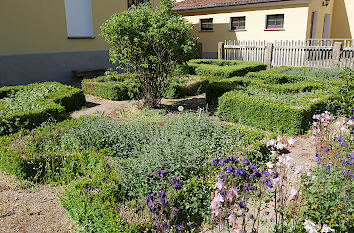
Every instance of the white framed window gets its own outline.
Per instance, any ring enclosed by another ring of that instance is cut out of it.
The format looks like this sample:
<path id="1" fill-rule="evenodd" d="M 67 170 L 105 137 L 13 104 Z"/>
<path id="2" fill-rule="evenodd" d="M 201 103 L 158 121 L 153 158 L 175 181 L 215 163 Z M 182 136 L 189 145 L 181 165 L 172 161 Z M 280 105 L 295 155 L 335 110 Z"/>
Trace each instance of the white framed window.
<path id="1" fill-rule="evenodd" d="M 92 11 L 91 0 L 65 0 L 66 21 L 68 38 L 94 38 L 93 23 Z"/>

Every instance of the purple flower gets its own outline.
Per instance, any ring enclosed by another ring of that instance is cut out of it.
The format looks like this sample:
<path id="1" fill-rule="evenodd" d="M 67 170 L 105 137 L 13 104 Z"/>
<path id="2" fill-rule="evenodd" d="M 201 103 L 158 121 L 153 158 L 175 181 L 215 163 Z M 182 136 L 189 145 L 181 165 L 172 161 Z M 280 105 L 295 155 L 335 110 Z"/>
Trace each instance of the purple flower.
<path id="1" fill-rule="evenodd" d="M 219 176 L 221 180 L 225 182 L 226 178 L 226 176 L 224 172 L 222 172 L 222 174 L 221 172 Z"/>
<path id="2" fill-rule="evenodd" d="M 338 137 L 337 140 L 339 142 L 343 141 L 342 140 L 342 137 Z"/>
<path id="3" fill-rule="evenodd" d="M 246 205 L 241 199 L 238 203 L 239 207 L 241 208 L 245 208 L 246 206 Z"/>
<path id="4" fill-rule="evenodd" d="M 233 157 L 235 156 L 230 156 L 232 157 L 229 157 L 229 161 L 235 164 L 236 163 L 238 162 L 237 158 Z"/>
<path id="5" fill-rule="evenodd" d="M 325 150 L 325 152 L 329 152 L 331 150 L 327 147 L 323 150 Z"/>
<path id="6" fill-rule="evenodd" d="M 221 195 L 225 198 L 227 195 L 227 193 L 225 189 L 222 189 L 220 192 Z"/>
<path id="7" fill-rule="evenodd" d="M 176 230 L 180 230 L 179 231 L 183 230 L 183 226 L 180 224 L 176 224 L 178 225 L 175 225 Z"/>
<path id="8" fill-rule="evenodd" d="M 180 182 L 180 178 L 173 178 L 171 182 L 172 185 L 175 190 L 177 191 L 182 189 L 182 186 Z"/>
<path id="9" fill-rule="evenodd" d="M 341 158 L 340 161 L 345 164 L 347 162 L 346 159 L 347 158 Z"/>
<path id="10" fill-rule="evenodd" d="M 253 164 L 251 166 L 250 164 L 250 169 L 255 170 L 257 169 L 257 165 Z"/>
<path id="11" fill-rule="evenodd" d="M 267 168 L 266 167 L 263 169 L 263 173 L 265 177 L 271 176 L 270 175 L 270 174 Z"/>
<path id="12" fill-rule="evenodd" d="M 272 183 L 270 179 L 265 179 L 265 183 L 269 188 L 273 188 L 273 187 Z"/>
<path id="13" fill-rule="evenodd" d="M 153 177 L 153 173 L 149 173 L 149 179 L 152 179 Z"/>
<path id="14" fill-rule="evenodd" d="M 326 167 L 326 170 L 329 170 L 330 169 L 330 165 L 329 163 Z"/>
<path id="15" fill-rule="evenodd" d="M 341 143 L 342 146 L 347 146 L 348 144 L 344 139 Z"/>
<path id="16" fill-rule="evenodd" d="M 213 166 L 217 166 L 219 162 L 219 159 L 217 158 L 213 160 L 212 159 L 211 164 Z"/>
<path id="17" fill-rule="evenodd" d="M 347 162 L 347 164 L 352 166 L 353 164 L 352 160 L 348 159 Z"/>
<path id="18" fill-rule="evenodd" d="M 265 211 L 265 215 L 268 216 L 269 215 L 269 211 Z"/>
<path id="19" fill-rule="evenodd" d="M 272 174 L 272 178 L 274 179 L 278 178 L 279 175 L 278 172 L 274 171 Z"/>
<path id="20" fill-rule="evenodd" d="M 165 232 L 168 228 L 168 224 L 164 222 L 162 226 L 162 228 Z"/>
<path id="21" fill-rule="evenodd" d="M 244 158 L 243 160 L 242 158 L 242 164 L 245 166 L 249 164 L 250 162 L 248 158 Z"/>
<path id="22" fill-rule="evenodd" d="M 316 160 L 314 161 L 318 162 L 322 161 L 321 160 L 320 156 L 318 156 L 320 155 L 316 153 Z"/>
<path id="23" fill-rule="evenodd" d="M 163 177 L 167 176 L 168 172 L 166 170 L 162 170 L 160 169 L 158 170 L 154 173 L 160 177 L 161 178 L 165 178 Z"/>
<path id="24" fill-rule="evenodd" d="M 228 172 L 229 173 L 233 173 L 235 170 L 233 166 L 231 165 L 226 168 L 226 169 Z"/>
<path id="25" fill-rule="evenodd" d="M 248 191 L 252 190 L 252 185 L 247 183 L 244 185 L 246 191 Z"/>
<path id="26" fill-rule="evenodd" d="M 253 219 L 254 218 L 253 214 L 250 214 L 250 219 Z"/>
<path id="27" fill-rule="evenodd" d="M 342 174 L 344 175 L 348 175 L 349 174 L 349 170 L 348 170 L 344 168 L 342 170 Z"/>

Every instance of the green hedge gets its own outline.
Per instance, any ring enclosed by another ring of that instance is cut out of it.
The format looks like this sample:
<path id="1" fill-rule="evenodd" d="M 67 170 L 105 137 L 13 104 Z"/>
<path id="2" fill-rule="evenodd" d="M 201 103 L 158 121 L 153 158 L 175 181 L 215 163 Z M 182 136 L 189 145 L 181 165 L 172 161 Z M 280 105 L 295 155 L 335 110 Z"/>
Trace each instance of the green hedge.
<path id="1" fill-rule="evenodd" d="M 236 90 L 225 93 L 222 97 L 219 98 L 219 105 L 217 114 L 222 120 L 234 122 L 238 122 L 258 127 L 267 130 L 273 130 L 271 131 L 293 134 L 298 134 L 308 130 L 311 124 L 313 113 L 320 112 L 326 110 L 330 110 L 329 101 L 335 99 L 335 94 L 319 90 L 313 92 L 289 94 L 281 94 L 273 93 L 259 89 L 253 88 L 249 88 L 242 90 Z"/>
<path id="2" fill-rule="evenodd" d="M 102 76 L 92 79 L 86 79 L 82 80 L 82 88 L 85 93 L 102 97 L 107 99 L 114 100 L 125 100 L 132 99 L 136 98 L 139 92 L 139 87 L 136 81 L 134 74 L 122 73 L 124 74 L 120 74 L 113 76 L 115 77 L 109 76 Z"/>
<path id="3" fill-rule="evenodd" d="M 139 97 L 140 88 L 133 74 L 127 74 L 123 73 L 118 75 L 114 77 L 106 76 L 102 76 L 97 78 L 91 79 L 84 79 L 82 82 L 82 88 L 85 93 L 102 97 L 107 99 L 114 100 L 127 100 L 140 98 Z M 182 98 L 188 96 L 192 96 L 200 94 L 204 92 L 208 82 L 208 79 L 205 77 L 200 77 L 186 76 L 188 77 L 177 78 L 173 79 L 169 86 L 165 91 L 163 96 L 166 98 Z"/>
<path id="4" fill-rule="evenodd" d="M 246 61 L 230 61 L 226 60 L 204 59 L 195 59 L 188 62 L 190 74 L 194 74 L 204 76 L 213 76 L 223 78 L 229 78 L 235 76 L 243 76 L 250 72 L 254 72 L 266 69 L 266 65 L 260 62 Z"/>
<path id="5" fill-rule="evenodd" d="M 80 108 L 86 104 L 85 98 L 82 90 L 54 82 L 48 82 L 44 83 L 34 84 L 19 86 L 12 86 L 0 88 L 0 135 L 4 135 L 17 132 L 20 128 L 31 129 L 38 126 L 49 119 L 60 121 L 64 120 L 67 116 L 67 112 L 69 112 Z M 24 93 L 23 98 L 20 97 Z"/>
<path id="6" fill-rule="evenodd" d="M 235 77 L 227 79 L 223 79 L 219 81 L 209 83 L 206 89 L 206 99 L 209 104 L 216 105 L 218 104 L 218 98 L 227 92 L 232 90 L 237 89 L 248 87 L 255 87 L 266 90 L 276 93 L 291 93 L 306 92 L 319 89 L 325 90 L 332 89 L 337 89 L 337 83 L 330 82 L 326 80 L 318 78 L 313 78 L 301 79 L 306 81 L 301 81 L 293 83 L 288 83 L 276 84 L 275 85 L 273 81 L 267 82 L 269 80 L 265 79 L 253 78 L 246 75 L 246 77 Z"/>

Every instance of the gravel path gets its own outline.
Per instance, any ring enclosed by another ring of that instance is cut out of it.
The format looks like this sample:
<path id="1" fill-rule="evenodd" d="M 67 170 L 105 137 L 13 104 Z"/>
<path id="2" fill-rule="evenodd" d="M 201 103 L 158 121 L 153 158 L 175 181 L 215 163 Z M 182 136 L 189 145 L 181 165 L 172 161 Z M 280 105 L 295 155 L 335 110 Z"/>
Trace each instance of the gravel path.
<path id="1" fill-rule="evenodd" d="M 75 232 L 75 223 L 68 218 L 66 212 L 60 205 L 60 203 L 57 197 L 62 192 L 62 188 L 54 188 L 49 185 L 43 185 L 37 186 L 33 189 L 21 187 L 21 184 L 9 175 L 6 175 L 0 172 L 0 233 L 48 233 L 54 232 L 57 233 L 62 232 L 64 233 Z"/>

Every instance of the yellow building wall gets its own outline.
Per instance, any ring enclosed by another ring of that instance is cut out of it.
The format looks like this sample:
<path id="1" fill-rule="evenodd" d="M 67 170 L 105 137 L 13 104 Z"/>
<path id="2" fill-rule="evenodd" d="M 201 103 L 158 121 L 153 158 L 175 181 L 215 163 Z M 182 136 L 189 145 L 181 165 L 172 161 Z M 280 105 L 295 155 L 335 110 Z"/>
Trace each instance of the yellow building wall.
<path id="1" fill-rule="evenodd" d="M 311 28 L 312 12 L 317 12 L 316 34 L 314 38 L 318 38 L 319 39 L 323 38 L 323 33 L 324 27 L 323 29 L 324 23 L 325 15 L 329 13 L 331 22 L 330 24 L 329 35 L 331 35 L 331 31 L 333 19 L 333 10 L 334 2 L 339 0 L 331 0 L 328 6 L 322 6 L 323 0 L 311 0 L 309 4 L 308 21 L 307 26 L 308 24 L 307 31 L 307 38 L 310 38 L 311 32 Z"/>
<path id="2" fill-rule="evenodd" d="M 335 0 L 333 12 L 334 18 L 333 16 L 332 27 L 331 38 L 343 38 L 354 39 L 354 0 Z"/>
<path id="3" fill-rule="evenodd" d="M 300 4 L 302 5 L 260 7 L 237 9 L 227 12 L 204 12 L 192 13 L 198 15 L 184 16 L 187 20 L 194 24 L 193 33 L 199 37 L 200 41 L 203 45 L 203 52 L 216 52 L 218 42 L 228 40 L 264 40 L 268 41 L 283 40 L 304 40 L 306 39 L 308 15 L 308 4 Z M 265 30 L 266 24 L 266 16 L 273 14 L 284 14 L 284 30 L 276 31 L 269 31 Z M 229 29 L 230 17 L 236 17 L 239 16 L 246 16 L 246 30 L 242 31 L 230 31 Z M 213 18 L 213 32 L 199 32 L 199 20 L 204 18 Z"/>
<path id="4" fill-rule="evenodd" d="M 78 51 L 103 50 L 108 49 L 108 44 L 99 36 L 100 32 L 100 26 L 112 15 L 117 12 L 127 10 L 127 0 L 92 0 L 93 22 L 95 39 L 68 39 L 67 34 L 66 17 L 64 0 L 1 0 L 0 7 L 0 55 L 13 54 L 38 53 Z M 159 0 L 151 0 L 152 5 L 155 6 L 159 4 Z"/>

